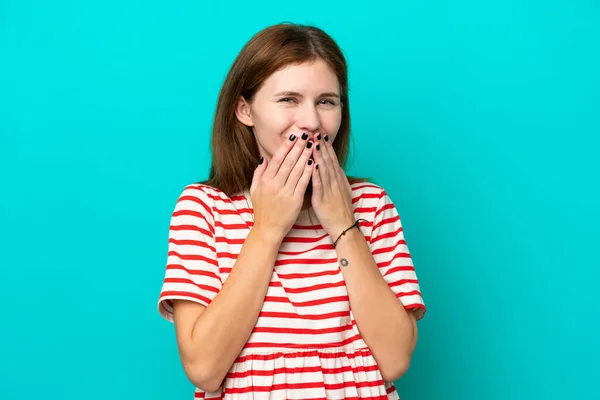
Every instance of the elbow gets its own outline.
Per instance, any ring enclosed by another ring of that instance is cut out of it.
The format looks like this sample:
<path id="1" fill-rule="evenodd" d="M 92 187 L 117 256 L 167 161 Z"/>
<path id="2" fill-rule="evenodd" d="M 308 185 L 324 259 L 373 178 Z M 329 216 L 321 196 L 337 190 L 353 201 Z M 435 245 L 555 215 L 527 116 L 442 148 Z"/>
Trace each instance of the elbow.
<path id="1" fill-rule="evenodd" d="M 389 365 L 384 368 L 380 368 L 381 376 L 382 374 L 382 379 L 386 382 L 392 382 L 398 379 L 404 375 L 408 370 L 410 366 L 410 358 L 406 359 L 398 360 L 392 365 Z"/>
<path id="2" fill-rule="evenodd" d="M 401 377 L 409 370 L 411 363 L 414 350 L 416 346 L 416 334 L 408 347 L 409 348 L 398 349 L 398 352 L 395 357 L 387 358 L 380 369 L 383 380 L 387 382 L 393 382 Z"/>
<path id="3" fill-rule="evenodd" d="M 194 386 L 206 392 L 211 393 L 218 392 L 225 377 L 218 376 L 214 373 L 215 369 L 210 367 L 204 363 L 196 363 L 194 364 L 185 364 L 183 365 L 186 376 Z"/>

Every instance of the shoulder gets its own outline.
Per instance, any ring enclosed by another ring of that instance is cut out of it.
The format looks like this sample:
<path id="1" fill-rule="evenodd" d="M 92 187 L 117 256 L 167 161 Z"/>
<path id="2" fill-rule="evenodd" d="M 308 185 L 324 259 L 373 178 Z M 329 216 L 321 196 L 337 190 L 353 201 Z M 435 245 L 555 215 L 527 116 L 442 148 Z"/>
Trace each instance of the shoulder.
<path id="1" fill-rule="evenodd" d="M 350 184 L 352 192 L 352 200 L 353 210 L 356 218 L 364 219 L 368 221 L 374 221 L 381 213 L 382 209 L 385 205 L 387 197 L 385 189 L 381 186 L 370 181 L 365 180 L 358 182 L 354 182 Z"/>
<path id="2" fill-rule="evenodd" d="M 354 182 L 350 184 L 352 192 L 353 203 L 371 203 L 378 204 L 381 199 L 387 196 L 385 189 L 381 186 L 372 182 L 368 181 L 362 181 L 360 182 Z"/>
<path id="3" fill-rule="evenodd" d="M 176 212 L 185 210 L 202 213 L 205 216 L 213 214 L 216 200 L 224 195 L 217 189 L 208 185 L 200 183 L 189 183 L 180 190 L 176 203 Z"/>
<path id="4" fill-rule="evenodd" d="M 177 208 L 183 208 L 202 209 L 209 213 L 213 216 L 222 212 L 230 213 L 236 208 L 236 204 L 245 199 L 244 194 L 240 193 L 230 197 L 225 192 L 218 188 L 202 183 L 191 183 L 186 185 L 180 193 L 177 203 Z"/>
<path id="5" fill-rule="evenodd" d="M 217 188 L 203 183 L 190 183 L 185 186 L 181 191 L 179 197 L 179 201 L 189 199 L 196 199 L 201 201 L 207 205 L 212 207 L 216 202 L 221 201 L 230 201 L 230 199 L 224 192 Z"/>
<path id="6" fill-rule="evenodd" d="M 215 193 L 218 189 L 208 185 L 201 183 L 190 183 L 185 185 L 181 191 L 180 197 L 183 196 L 202 197 L 204 198 L 209 197 L 213 197 Z"/>
<path id="7" fill-rule="evenodd" d="M 384 187 L 369 181 L 357 182 L 351 184 L 352 192 L 352 199 L 355 216 L 358 213 L 358 217 L 366 219 L 370 221 L 378 221 L 391 218 L 398 219 L 398 211 L 393 201 Z"/>

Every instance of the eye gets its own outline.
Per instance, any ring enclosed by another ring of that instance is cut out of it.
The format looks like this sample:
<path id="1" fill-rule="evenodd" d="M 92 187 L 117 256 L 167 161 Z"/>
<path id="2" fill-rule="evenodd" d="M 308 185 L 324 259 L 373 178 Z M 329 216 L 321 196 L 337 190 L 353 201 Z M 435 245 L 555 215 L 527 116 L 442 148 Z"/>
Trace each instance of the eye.
<path id="1" fill-rule="evenodd" d="M 288 98 L 283 98 L 279 100 L 279 102 L 283 102 L 288 103 L 295 101 L 294 100 L 293 98 L 287 97 Z"/>
<path id="2" fill-rule="evenodd" d="M 334 106 L 336 105 L 335 101 L 334 101 L 330 99 L 324 99 L 320 101 L 325 103 L 321 103 L 324 104 Z"/>

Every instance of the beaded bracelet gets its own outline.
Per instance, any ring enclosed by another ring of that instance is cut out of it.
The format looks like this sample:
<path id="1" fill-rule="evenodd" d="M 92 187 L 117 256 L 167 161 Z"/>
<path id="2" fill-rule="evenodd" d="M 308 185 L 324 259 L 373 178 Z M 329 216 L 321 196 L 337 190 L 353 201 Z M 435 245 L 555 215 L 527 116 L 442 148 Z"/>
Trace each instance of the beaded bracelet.
<path id="1" fill-rule="evenodd" d="M 368 222 L 367 220 L 359 218 L 354 224 L 342 232 L 338 237 L 334 243 L 333 246 L 335 248 L 337 243 L 342 236 L 345 235 L 346 232 L 355 227 L 359 228 L 359 222 L 362 221 Z"/>

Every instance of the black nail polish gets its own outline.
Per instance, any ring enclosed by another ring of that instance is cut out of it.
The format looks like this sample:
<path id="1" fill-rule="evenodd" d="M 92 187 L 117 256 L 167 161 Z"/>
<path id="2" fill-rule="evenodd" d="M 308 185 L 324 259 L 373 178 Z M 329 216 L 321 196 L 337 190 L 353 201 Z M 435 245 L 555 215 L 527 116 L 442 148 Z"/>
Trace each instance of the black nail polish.
<path id="1" fill-rule="evenodd" d="M 308 165 L 312 165 L 313 161 L 314 160 L 310 159 L 308 161 Z"/>
<path id="2" fill-rule="evenodd" d="M 262 164 L 264 160 L 264 157 L 261 157 L 259 161 L 259 164 Z"/>
<path id="3" fill-rule="evenodd" d="M 289 138 L 290 141 L 294 141 L 296 137 L 293 133 Z"/>
<path id="4" fill-rule="evenodd" d="M 318 170 L 319 166 L 318 164 L 314 167 Z"/>
<path id="5" fill-rule="evenodd" d="M 309 141 L 307 144 L 307 148 L 311 148 L 313 143 Z"/>
<path id="6" fill-rule="evenodd" d="M 317 144 L 316 149 L 318 152 L 320 150 L 320 146 L 321 145 Z"/>
<path id="7" fill-rule="evenodd" d="M 320 133 L 317 137 L 318 140 L 321 140 L 322 137 Z"/>
<path id="8" fill-rule="evenodd" d="M 306 140 L 308 138 L 308 134 L 307 133 L 303 133 L 302 138 L 304 140 Z"/>
<path id="9" fill-rule="evenodd" d="M 329 139 L 328 135 L 325 135 L 325 138 L 324 138 L 327 143 L 329 140 Z"/>

